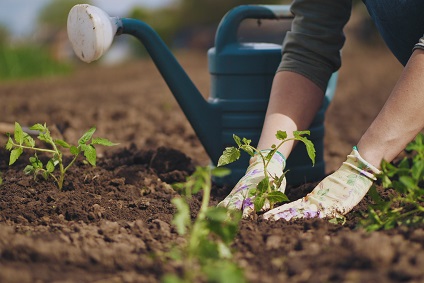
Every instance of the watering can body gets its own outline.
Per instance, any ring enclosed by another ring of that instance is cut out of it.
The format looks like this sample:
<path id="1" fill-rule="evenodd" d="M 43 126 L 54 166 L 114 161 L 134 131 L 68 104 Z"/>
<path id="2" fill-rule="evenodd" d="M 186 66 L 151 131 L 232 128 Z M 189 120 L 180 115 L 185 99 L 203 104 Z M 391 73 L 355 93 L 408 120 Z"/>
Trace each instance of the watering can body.
<path id="1" fill-rule="evenodd" d="M 209 71 L 211 75 L 211 89 L 209 102 L 217 105 L 221 112 L 219 144 L 224 148 L 229 145 L 234 145 L 233 134 L 251 139 L 254 146 L 258 143 L 262 128 L 269 99 L 273 78 L 281 60 L 281 45 L 269 43 L 241 42 L 237 39 L 237 31 L 243 19 L 289 19 L 293 17 L 287 5 L 248 5 L 237 7 L 230 11 L 222 20 L 216 34 L 215 46 L 208 51 Z M 287 179 L 290 184 L 295 185 L 321 179 L 325 174 L 324 149 L 324 124 L 325 112 L 334 94 L 337 80 L 337 72 L 330 79 L 323 104 L 309 129 L 311 134 L 308 138 L 313 142 L 316 150 L 316 162 L 314 167 L 303 143 L 298 143 L 287 162 Z M 248 155 L 243 153 L 240 161 L 227 165 L 233 173 L 225 180 L 216 179 L 218 182 L 234 184 L 243 176 L 248 165 Z M 214 154 L 219 156 L 222 151 Z"/>
<path id="2" fill-rule="evenodd" d="M 112 29 L 119 34 L 133 35 L 142 42 L 189 121 L 210 158 L 213 165 L 216 165 L 225 147 L 234 146 L 233 134 L 252 140 L 253 145 L 257 144 L 263 125 L 273 78 L 281 59 L 281 45 L 269 43 L 243 43 L 238 41 L 237 34 L 241 22 L 246 19 L 289 19 L 293 17 L 287 5 L 243 5 L 232 9 L 223 18 L 219 24 L 215 39 L 215 46 L 208 51 L 209 70 L 211 77 L 211 87 L 209 99 L 205 100 L 171 52 L 153 29 L 140 20 L 111 18 Z M 287 177 L 289 184 L 295 185 L 321 179 L 325 175 L 324 148 L 324 118 L 326 109 L 334 94 L 337 78 L 336 72 L 330 80 L 323 104 L 309 129 L 311 133 L 309 138 L 314 144 L 316 151 L 315 167 L 312 163 L 303 144 L 299 143 L 292 153 L 287 163 Z M 248 155 L 243 153 L 241 159 L 229 165 L 232 173 L 223 179 L 215 179 L 215 182 L 232 186 L 243 176 L 248 165 Z M 68 33 L 76 34 L 75 39 L 70 38 L 76 53 L 84 55 L 78 48 L 78 44 L 84 44 L 80 33 L 69 27 L 78 21 L 85 22 L 94 18 L 90 13 L 85 19 L 81 19 L 81 11 L 75 11 L 71 17 L 72 9 L 68 19 Z M 101 47 L 98 53 L 105 52 Z M 86 30 L 92 30 L 90 25 Z M 98 38 L 108 38 L 103 35 Z"/>

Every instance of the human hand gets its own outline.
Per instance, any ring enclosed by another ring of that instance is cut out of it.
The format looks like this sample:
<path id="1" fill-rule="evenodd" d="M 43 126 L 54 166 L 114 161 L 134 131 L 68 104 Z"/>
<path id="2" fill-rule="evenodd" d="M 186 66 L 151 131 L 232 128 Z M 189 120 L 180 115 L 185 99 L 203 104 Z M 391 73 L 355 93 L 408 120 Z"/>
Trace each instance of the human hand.
<path id="1" fill-rule="evenodd" d="M 349 212 L 360 202 L 376 179 L 375 175 L 381 172 L 362 158 L 359 154 L 355 146 L 352 151 L 347 157 L 347 159 L 338 170 L 324 179 L 315 187 L 311 193 L 301 199 L 295 201 L 270 210 L 263 215 L 264 219 L 271 220 L 283 219 L 288 221 L 292 219 L 309 218 L 330 218 L 341 217 Z"/>
<path id="2" fill-rule="evenodd" d="M 235 210 L 241 210 L 243 218 L 249 218 L 254 212 L 254 201 L 253 190 L 255 190 L 259 182 L 265 177 L 264 170 L 264 165 L 260 157 L 256 155 L 250 159 L 250 164 L 246 171 L 245 175 L 241 178 L 227 197 L 217 205 L 220 206 Z M 286 163 L 284 156 L 277 151 L 272 157 L 268 166 L 268 173 L 272 176 L 279 176 L 283 173 Z M 286 180 L 285 177 L 277 190 L 284 193 L 286 186 Z M 269 201 L 266 201 L 262 209 L 264 211 L 268 210 L 270 207 Z M 263 155 L 267 155 L 271 150 L 262 150 Z"/>

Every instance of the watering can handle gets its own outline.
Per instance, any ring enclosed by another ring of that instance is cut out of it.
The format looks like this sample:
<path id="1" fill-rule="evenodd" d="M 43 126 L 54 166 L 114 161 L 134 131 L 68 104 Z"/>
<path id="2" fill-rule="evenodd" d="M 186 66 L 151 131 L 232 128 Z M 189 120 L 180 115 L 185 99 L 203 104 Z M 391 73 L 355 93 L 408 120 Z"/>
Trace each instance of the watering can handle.
<path id="1" fill-rule="evenodd" d="M 288 19 L 293 18 L 293 14 L 290 11 L 290 5 L 241 5 L 236 7 L 231 10 L 224 16 L 219 25 L 216 34 L 215 47 L 218 52 L 222 50 L 226 45 L 238 42 L 237 41 L 237 32 L 240 24 L 243 20 L 248 19 Z"/>

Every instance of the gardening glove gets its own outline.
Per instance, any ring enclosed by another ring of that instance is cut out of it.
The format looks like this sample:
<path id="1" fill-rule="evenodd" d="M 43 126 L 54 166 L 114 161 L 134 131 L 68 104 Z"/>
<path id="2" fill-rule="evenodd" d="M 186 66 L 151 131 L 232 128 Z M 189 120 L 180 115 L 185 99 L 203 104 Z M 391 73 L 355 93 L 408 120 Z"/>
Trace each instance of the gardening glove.
<path id="1" fill-rule="evenodd" d="M 255 189 L 260 181 L 265 177 L 264 170 L 264 166 L 260 156 L 257 154 L 249 160 L 250 164 L 246 171 L 245 175 L 241 178 L 227 197 L 218 204 L 218 206 L 227 207 L 228 209 L 241 210 L 243 218 L 249 218 L 254 212 L 254 205 L 253 201 L 254 197 L 249 197 L 251 191 Z M 277 151 L 272 157 L 267 168 L 270 175 L 273 176 L 281 176 L 285 167 L 286 163 L 285 157 L 281 153 Z M 286 179 L 284 178 L 280 186 L 277 190 L 284 193 L 286 186 Z M 269 201 L 266 201 L 262 209 L 264 211 L 269 209 L 270 207 Z M 260 151 L 265 156 L 272 150 L 268 149 Z"/>
<path id="2" fill-rule="evenodd" d="M 353 207 L 359 203 L 368 191 L 376 178 L 375 175 L 380 173 L 380 171 L 361 157 L 356 147 L 353 147 L 353 151 L 347 156 L 347 159 L 339 169 L 332 174 L 323 179 L 313 190 L 313 191 L 303 198 L 276 208 L 269 211 L 263 215 L 264 219 L 273 220 L 283 219 L 288 221 L 292 219 L 309 218 L 343 218 L 344 215 L 351 211 Z"/>

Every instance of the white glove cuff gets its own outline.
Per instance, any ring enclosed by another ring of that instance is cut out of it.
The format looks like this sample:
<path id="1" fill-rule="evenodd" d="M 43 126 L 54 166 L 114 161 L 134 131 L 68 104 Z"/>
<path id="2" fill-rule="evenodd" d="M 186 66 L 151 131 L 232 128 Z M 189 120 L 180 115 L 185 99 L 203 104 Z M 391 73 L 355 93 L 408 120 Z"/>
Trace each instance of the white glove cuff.
<path id="1" fill-rule="evenodd" d="M 377 179 L 375 175 L 377 175 L 381 173 L 381 171 L 377 168 L 362 158 L 358 151 L 356 146 L 354 146 L 353 149 L 352 153 L 348 156 L 348 160 L 353 158 L 357 158 L 358 162 L 352 163 L 347 161 L 342 164 L 344 164 L 350 167 L 354 168 L 358 171 L 359 171 L 364 175 L 370 179 L 375 180 Z"/>

